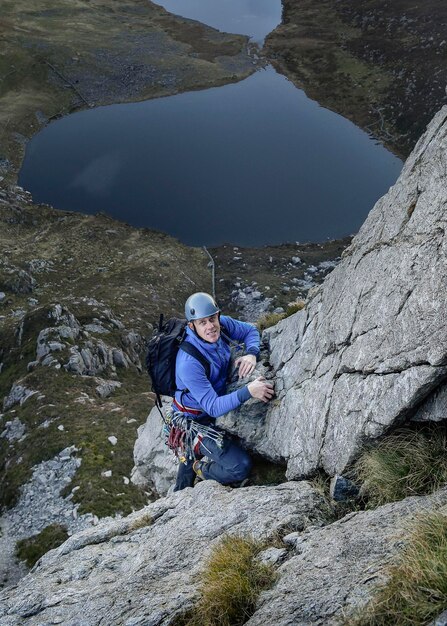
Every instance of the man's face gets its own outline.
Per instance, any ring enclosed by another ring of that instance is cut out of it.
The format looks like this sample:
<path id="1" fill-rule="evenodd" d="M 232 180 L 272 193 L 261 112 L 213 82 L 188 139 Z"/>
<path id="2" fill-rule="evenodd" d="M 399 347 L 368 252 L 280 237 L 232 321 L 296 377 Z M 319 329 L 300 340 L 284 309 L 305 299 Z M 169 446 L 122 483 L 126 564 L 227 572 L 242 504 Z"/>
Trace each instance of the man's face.
<path id="1" fill-rule="evenodd" d="M 218 312 L 214 315 L 196 320 L 190 323 L 190 327 L 195 329 L 199 337 L 204 340 L 210 343 L 214 343 L 217 342 L 220 336 L 220 325 Z"/>

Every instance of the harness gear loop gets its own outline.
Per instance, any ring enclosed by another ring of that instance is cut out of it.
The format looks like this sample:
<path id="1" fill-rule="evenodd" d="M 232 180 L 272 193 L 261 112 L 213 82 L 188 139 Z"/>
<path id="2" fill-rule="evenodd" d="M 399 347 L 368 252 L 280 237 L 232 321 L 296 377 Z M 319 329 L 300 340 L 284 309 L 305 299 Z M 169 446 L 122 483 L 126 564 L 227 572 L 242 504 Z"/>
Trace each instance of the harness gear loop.
<path id="1" fill-rule="evenodd" d="M 165 424 L 163 428 L 163 432 L 166 437 L 165 443 L 169 449 L 171 449 L 180 462 L 186 463 L 200 456 L 200 446 L 206 447 L 203 441 L 206 438 L 210 439 L 215 442 L 218 447 L 222 448 L 224 444 L 224 435 L 220 432 L 210 426 L 203 425 L 188 418 L 183 412 L 167 409 L 166 412 Z"/>

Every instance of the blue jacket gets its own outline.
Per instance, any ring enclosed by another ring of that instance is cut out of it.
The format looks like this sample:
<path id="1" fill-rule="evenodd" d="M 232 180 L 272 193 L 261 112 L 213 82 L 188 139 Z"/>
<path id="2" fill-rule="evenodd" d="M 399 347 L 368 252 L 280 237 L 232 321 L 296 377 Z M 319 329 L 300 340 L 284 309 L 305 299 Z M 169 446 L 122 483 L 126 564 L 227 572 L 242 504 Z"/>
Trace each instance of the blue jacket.
<path id="1" fill-rule="evenodd" d="M 202 365 L 198 360 L 179 349 L 176 359 L 176 382 L 177 390 L 174 398 L 183 406 L 197 410 L 201 410 L 205 414 L 215 418 L 225 414 L 238 407 L 251 397 L 246 386 L 236 391 L 226 394 L 227 378 L 231 355 L 229 346 L 221 336 L 216 343 L 209 343 L 199 338 L 193 330 L 187 328 L 185 340 L 194 345 L 207 358 L 211 366 L 209 380 Z M 256 328 L 250 324 L 235 320 L 230 317 L 221 315 L 220 319 L 223 332 L 231 339 L 239 343 L 245 343 L 245 353 L 258 356 L 259 352 L 260 336 Z M 182 394 L 185 389 L 189 390 Z"/>

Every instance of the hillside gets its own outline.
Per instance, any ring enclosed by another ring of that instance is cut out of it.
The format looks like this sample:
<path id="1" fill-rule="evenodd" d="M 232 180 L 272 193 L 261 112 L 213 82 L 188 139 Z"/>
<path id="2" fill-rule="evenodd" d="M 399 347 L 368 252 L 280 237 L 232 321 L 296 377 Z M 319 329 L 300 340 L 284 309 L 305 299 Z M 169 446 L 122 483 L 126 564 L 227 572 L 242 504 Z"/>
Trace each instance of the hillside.
<path id="1" fill-rule="evenodd" d="M 0 553 L 8 543 L 11 558 L 16 540 L 32 536 L 56 522 L 70 533 L 97 525 L 100 517 L 126 514 L 147 504 L 154 494 L 140 490 L 130 482 L 137 428 L 144 423 L 153 402 L 144 368 L 145 339 L 161 314 L 181 314 L 183 302 L 192 291 L 212 289 L 209 259 L 203 250 L 187 247 L 167 235 L 147 229 L 136 229 L 102 215 L 88 216 L 34 204 L 29 194 L 14 186 L 27 140 L 49 120 L 79 108 L 161 96 L 242 79 L 257 67 L 244 37 L 224 34 L 199 24 L 173 16 L 149 2 L 130 0 L 125 4 L 95 0 L 29 2 L 21 1 L 2 5 L 0 56 L 0 122 L 3 137 L 0 159 L 0 386 L 0 505 L 3 514 Z M 278 67 L 320 101 L 355 120 L 402 154 L 408 151 L 442 97 L 445 65 L 438 54 L 445 22 L 440 7 L 433 44 L 427 34 L 435 18 L 414 15 L 392 32 L 396 45 L 406 50 L 407 38 L 415 43 L 414 55 L 397 55 L 394 45 L 379 47 L 392 16 L 384 6 L 354 10 L 348 1 L 322 2 L 317 15 L 307 2 L 291 5 L 285 1 L 284 23 L 269 39 L 266 51 L 275 57 Z M 254 322 L 261 313 L 285 310 L 290 302 L 303 298 L 333 270 L 350 240 L 320 244 L 296 244 L 247 250 L 229 245 L 211 250 L 216 262 L 216 292 L 224 310 Z M 292 349 L 297 335 L 290 321 L 271 333 L 281 358 Z M 290 477 L 298 477 L 303 470 L 299 453 L 293 450 Z M 321 441 L 317 441 L 307 467 L 317 468 Z M 0 560 L 0 586 L 9 580 L 7 569 Z M 285 423 L 279 409 L 271 427 Z M 426 61 L 424 73 L 416 65 L 416 58 Z M 274 361 L 281 379 L 283 361 Z M 365 31 L 371 34 L 367 48 L 363 46 Z M 430 390 L 439 384 L 439 378 L 430 380 Z M 277 430 L 287 443 L 291 434 Z M 302 20 L 305 11 L 309 20 L 303 31 Z M 285 461 L 281 450 L 272 459 Z M 409 61 L 402 70 L 402 56 Z"/>
<path id="2" fill-rule="evenodd" d="M 447 83 L 447 6 L 439 0 L 415 3 L 410 0 L 369 0 L 360 3 L 353 0 L 324 0 L 320 2 L 283 0 L 283 22 L 267 38 L 265 49 L 277 68 L 322 105 L 338 112 L 369 132 L 399 155 L 407 156 L 434 114 L 446 101 L 445 87 Z"/>
<path id="3" fill-rule="evenodd" d="M 145 0 L 129 0 L 125 2 L 97 0 L 44 0 L 10 0 L 3 2 L 0 23 L 0 126 L 2 133 L 2 145 L 0 155 L 0 175 L 5 182 L 15 182 L 27 140 L 53 118 L 62 116 L 76 109 L 163 96 L 188 90 L 205 88 L 243 79 L 255 70 L 255 63 L 248 48 L 248 38 L 240 35 L 229 35 L 193 21 L 173 16 L 157 5 Z"/>
<path id="4" fill-rule="evenodd" d="M 190 292 L 212 289 L 209 259 L 204 250 L 187 247 L 161 232 L 135 228 L 102 215 L 91 216 L 58 210 L 33 203 L 30 195 L 14 186 L 0 192 L 0 328 L 0 396 L 3 407 L 0 417 L 0 500 L 3 533 L 0 548 L 13 552 L 16 540 L 27 538 L 56 523 L 72 532 L 95 523 L 99 517 L 127 513 L 144 505 L 152 496 L 149 489 L 146 493 L 129 482 L 138 427 L 143 424 L 154 402 L 144 364 L 145 338 L 150 335 L 161 313 L 181 316 L 183 304 Z M 330 242 L 326 245 L 314 244 L 234 251 L 232 247 L 215 251 L 218 294 L 224 310 L 254 321 L 261 315 L 304 295 L 333 269 L 346 242 Z M 39 506 L 23 488 L 39 493 Z M 3 569 L 0 558 L 0 576 L 8 576 L 9 560 Z M 235 280 L 235 264 L 239 265 L 240 281 Z M 235 254 L 242 258 L 242 262 L 234 261 Z"/>

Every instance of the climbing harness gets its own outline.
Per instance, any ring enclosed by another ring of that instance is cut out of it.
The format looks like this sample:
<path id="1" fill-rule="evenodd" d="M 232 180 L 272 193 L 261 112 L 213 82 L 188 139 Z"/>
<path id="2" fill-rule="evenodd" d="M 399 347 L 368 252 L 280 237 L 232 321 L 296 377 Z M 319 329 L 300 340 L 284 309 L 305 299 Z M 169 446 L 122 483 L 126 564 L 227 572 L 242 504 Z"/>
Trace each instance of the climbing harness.
<path id="1" fill-rule="evenodd" d="M 185 463 L 200 456 L 200 445 L 209 453 L 203 441 L 206 438 L 211 439 L 221 449 L 224 444 L 224 435 L 220 432 L 210 426 L 203 425 L 190 419 L 181 411 L 174 411 L 170 408 L 168 408 L 164 417 L 164 423 L 163 432 L 166 438 L 165 443 L 169 449 L 171 449 L 180 462 Z"/>

